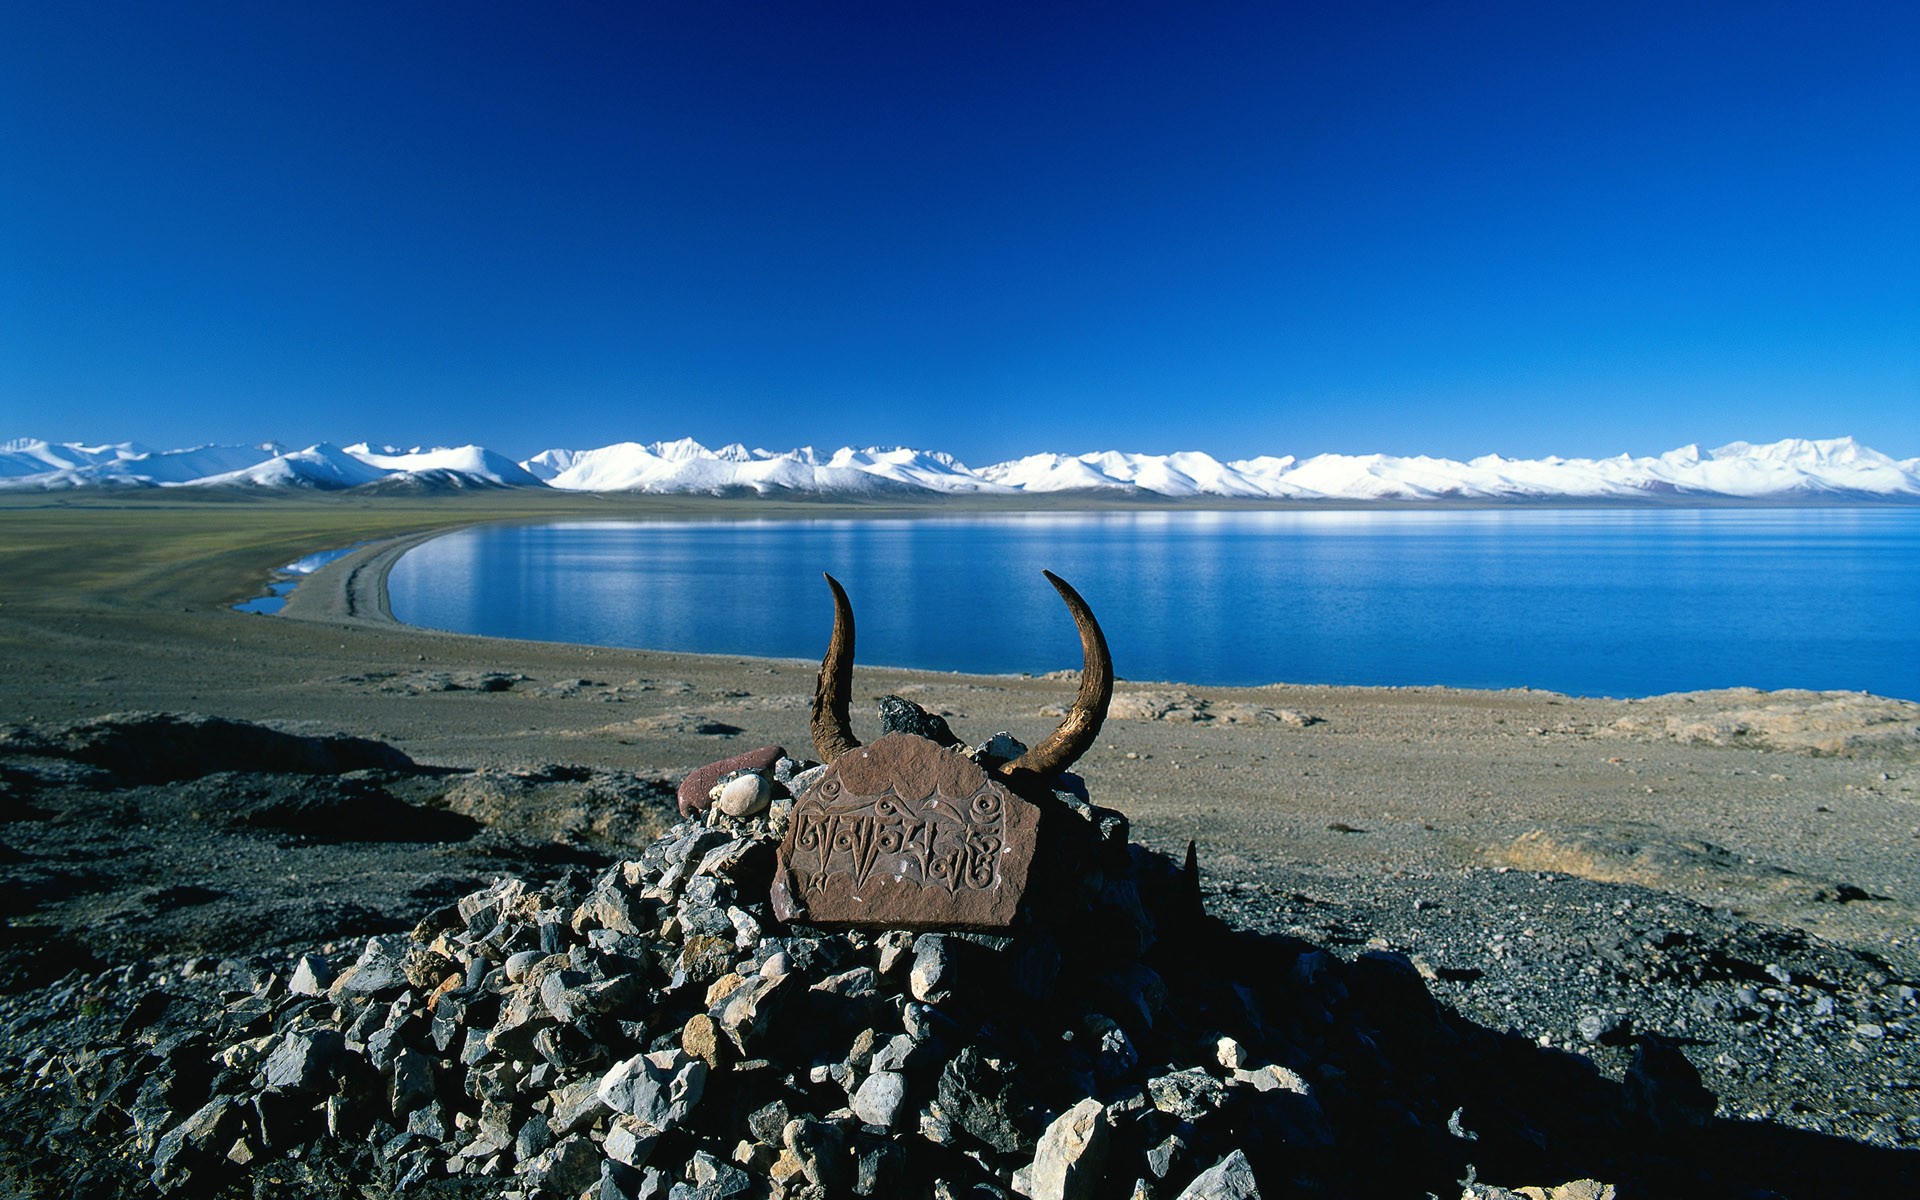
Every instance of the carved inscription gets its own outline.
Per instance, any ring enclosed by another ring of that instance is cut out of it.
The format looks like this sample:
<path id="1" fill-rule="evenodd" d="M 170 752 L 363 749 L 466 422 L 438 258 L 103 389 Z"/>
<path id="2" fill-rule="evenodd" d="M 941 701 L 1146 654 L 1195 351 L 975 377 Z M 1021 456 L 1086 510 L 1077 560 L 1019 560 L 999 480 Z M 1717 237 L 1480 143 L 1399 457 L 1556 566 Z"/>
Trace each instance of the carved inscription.
<path id="1" fill-rule="evenodd" d="M 775 909 L 782 919 L 805 919 L 816 923 L 894 928 L 996 929 L 1010 926 L 1024 891 L 1038 827 L 1038 810 L 961 756 L 913 734 L 890 734 L 838 758 L 823 778 L 797 802 L 780 853 L 773 890 Z"/>

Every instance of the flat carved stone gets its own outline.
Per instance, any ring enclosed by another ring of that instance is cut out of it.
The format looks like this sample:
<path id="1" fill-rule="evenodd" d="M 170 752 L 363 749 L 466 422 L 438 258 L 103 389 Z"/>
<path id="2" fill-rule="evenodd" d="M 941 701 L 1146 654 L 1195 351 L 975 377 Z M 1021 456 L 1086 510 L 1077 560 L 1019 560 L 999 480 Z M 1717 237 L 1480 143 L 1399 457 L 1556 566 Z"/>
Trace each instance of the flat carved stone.
<path id="1" fill-rule="evenodd" d="M 771 901 L 781 920 L 801 919 L 824 925 L 909 929 L 993 930 L 1010 927 L 1024 893 L 1038 835 L 1039 808 L 1014 794 L 968 759 L 916 734 L 892 733 L 840 756 L 796 804 L 778 856 Z"/>

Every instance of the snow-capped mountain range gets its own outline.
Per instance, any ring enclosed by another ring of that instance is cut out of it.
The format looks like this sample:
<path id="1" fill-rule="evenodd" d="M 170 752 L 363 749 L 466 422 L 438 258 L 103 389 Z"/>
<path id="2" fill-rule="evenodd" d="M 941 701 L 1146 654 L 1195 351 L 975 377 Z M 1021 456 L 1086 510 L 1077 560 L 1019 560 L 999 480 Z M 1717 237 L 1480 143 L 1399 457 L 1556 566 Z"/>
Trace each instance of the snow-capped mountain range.
<path id="1" fill-rule="evenodd" d="M 1825 440 L 1790 439 L 1763 445 L 1736 442 L 1705 453 L 1693 445 L 1651 457 L 1508 459 L 1493 454 L 1465 462 L 1424 456 L 1359 455 L 1269 456 L 1223 461 L 1202 452 L 1038 454 L 973 470 L 946 453 L 899 448 L 844 448 L 824 455 L 809 447 L 776 453 L 732 443 L 715 451 L 689 439 L 645 444 L 625 442 L 588 450 L 551 449 L 520 463 L 480 446 L 406 449 L 324 443 L 295 450 L 274 443 L 156 451 L 131 443 L 88 445 L 20 439 L 0 445 L 0 490 L 124 487 L 181 487 L 418 490 L 489 487 L 555 488 L 569 491 L 772 496 L 1039 495 L 1353 502 L 1686 499 L 1920 501 L 1920 458 L 1897 460 L 1845 437 Z"/>

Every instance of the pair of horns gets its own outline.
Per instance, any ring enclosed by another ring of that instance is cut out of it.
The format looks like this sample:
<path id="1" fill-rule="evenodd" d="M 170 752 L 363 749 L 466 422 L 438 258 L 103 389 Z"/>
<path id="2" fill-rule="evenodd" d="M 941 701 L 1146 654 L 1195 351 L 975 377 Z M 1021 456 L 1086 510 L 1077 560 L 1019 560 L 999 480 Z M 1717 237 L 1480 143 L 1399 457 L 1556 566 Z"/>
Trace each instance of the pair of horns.
<path id="1" fill-rule="evenodd" d="M 1080 686 L 1072 708 L 1052 735 L 1013 762 L 997 769 L 1004 779 L 1029 774 L 1048 780 L 1063 772 L 1091 747 L 1108 712 L 1114 676 L 1109 651 L 1103 634 L 1088 606 L 1071 586 L 1049 571 L 1042 571 L 1070 610 L 1082 641 L 1083 663 Z M 852 609 L 843 587 L 830 575 L 825 576 L 836 606 L 832 636 L 818 676 L 810 727 L 819 758 L 826 763 L 861 745 L 851 730 L 849 708 L 855 639 Z"/>

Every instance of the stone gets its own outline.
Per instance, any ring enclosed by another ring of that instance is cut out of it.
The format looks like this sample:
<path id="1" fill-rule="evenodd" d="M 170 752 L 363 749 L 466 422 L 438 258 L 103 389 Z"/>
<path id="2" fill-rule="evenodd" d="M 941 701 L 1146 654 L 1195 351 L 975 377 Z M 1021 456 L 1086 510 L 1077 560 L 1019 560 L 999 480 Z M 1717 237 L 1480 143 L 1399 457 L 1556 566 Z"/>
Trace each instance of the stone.
<path id="1" fill-rule="evenodd" d="M 1216 1061 L 1222 1068 L 1232 1072 L 1247 1068 L 1250 1064 L 1246 1049 L 1236 1038 L 1223 1035 L 1215 1040 Z"/>
<path id="2" fill-rule="evenodd" d="M 325 995 L 333 977 L 330 966 L 324 955 L 308 954 L 301 957 L 289 982 L 289 992 L 294 995 L 317 996 Z"/>
<path id="3" fill-rule="evenodd" d="M 1157 1145 L 1148 1151 L 1146 1156 L 1148 1169 L 1156 1178 L 1164 1179 L 1183 1162 L 1189 1148 L 1185 1140 L 1177 1134 L 1170 1134 Z"/>
<path id="4" fill-rule="evenodd" d="M 951 998 L 953 990 L 953 957 L 949 952 L 947 937 L 940 934 L 922 934 L 914 943 L 914 955 L 909 977 L 909 987 L 914 998 L 929 1003 L 941 1003 Z"/>
<path id="5" fill-rule="evenodd" d="M 698 1013 L 688 1019 L 681 1032 L 681 1047 L 690 1056 L 706 1063 L 711 1071 L 721 1067 L 721 1040 L 718 1027 L 708 1013 Z"/>
<path id="6" fill-rule="evenodd" d="M 390 1070 L 389 1083 L 389 1106 L 394 1119 L 401 1120 L 417 1109 L 433 1102 L 436 1097 L 431 1058 L 419 1051 L 408 1049 L 397 1055 Z"/>
<path id="7" fill-rule="evenodd" d="M 406 936 L 397 934 L 370 937 L 360 958 L 329 985 L 328 994 L 335 1000 L 352 996 L 369 996 L 377 993 L 401 989 L 407 987 L 406 962 L 410 946 Z"/>
<path id="8" fill-rule="evenodd" d="M 820 925 L 882 928 L 996 930 L 1010 928 L 1023 897 L 1037 841 L 1040 809 L 1014 794 L 971 761 L 924 738 L 888 733 L 866 747 L 844 753 L 796 804 L 779 851 L 771 893 L 775 914 L 783 921 L 803 920 Z"/>
<path id="9" fill-rule="evenodd" d="M 609 1124 L 603 1145 L 604 1154 L 615 1161 L 633 1168 L 644 1167 L 661 1134 L 635 1117 L 625 1114 L 617 1114 Z"/>
<path id="10" fill-rule="evenodd" d="M 1035 1200 L 1091 1200 L 1104 1172 L 1110 1133 L 1102 1103 L 1090 1097 L 1080 1101 L 1052 1121 L 1038 1140 L 1033 1163 L 1015 1176 L 1014 1190 Z"/>
<path id="11" fill-rule="evenodd" d="M 556 1137 L 563 1137 L 584 1130 L 604 1113 L 604 1107 L 598 1095 L 598 1078 L 589 1075 L 562 1086 L 550 1093 L 549 1127 Z"/>
<path id="12" fill-rule="evenodd" d="M 1030 1152 L 1035 1140 L 1027 1130 L 1029 1113 L 1019 1097 L 1014 1077 L 1000 1063 L 985 1056 L 969 1046 L 950 1059 L 943 1068 L 937 1084 L 937 1103 L 949 1122 L 1003 1154 Z"/>
<path id="13" fill-rule="evenodd" d="M 1097 1078 L 1106 1083 L 1112 1083 L 1130 1074 L 1139 1061 L 1139 1054 L 1125 1030 L 1115 1021 L 1101 1013 L 1095 1012 L 1087 1014 L 1082 1024 L 1094 1055 L 1094 1068 Z"/>
<path id="14" fill-rule="evenodd" d="M 974 749 L 973 754 L 977 757 L 997 762 L 1013 762 L 1028 752 L 1028 746 L 1008 732 L 1001 731 L 994 734 L 984 742 Z"/>
<path id="15" fill-rule="evenodd" d="M 607 1107 L 636 1118 L 653 1129 L 665 1132 L 682 1123 L 703 1094 L 708 1071 L 706 1063 L 677 1049 L 634 1056 L 610 1069 L 601 1079 L 596 1093 Z"/>
<path id="16" fill-rule="evenodd" d="M 1179 1196 L 1177 1200 L 1258 1200 L 1260 1194 L 1250 1164 L 1242 1151 L 1235 1149 L 1220 1162 L 1195 1178 Z"/>
<path id="17" fill-rule="evenodd" d="M 851 1106 L 856 1116 L 865 1124 L 890 1129 L 897 1127 L 906 1111 L 907 1081 L 905 1075 L 892 1071 L 876 1071 L 868 1076 L 851 1097 Z"/>
<path id="18" fill-rule="evenodd" d="M 678 809 L 682 816 L 691 816 L 706 809 L 711 802 L 710 791 L 723 777 L 738 771 L 772 771 L 776 764 L 787 753 L 781 746 L 764 746 L 697 768 L 682 781 L 677 790 Z"/>
<path id="19" fill-rule="evenodd" d="M 794 1160 L 807 1180 L 816 1187 L 825 1189 L 829 1195 L 843 1194 L 847 1187 L 850 1164 L 846 1160 L 845 1134 L 839 1126 L 831 1122 L 797 1118 L 786 1125 L 782 1133 L 782 1143 L 785 1150 Z"/>
<path id="20" fill-rule="evenodd" d="M 773 795 L 773 783 L 765 774 L 750 771 L 735 774 L 710 790 L 712 806 L 728 816 L 739 818 L 751 817 L 765 810 L 771 802 Z"/>
<path id="21" fill-rule="evenodd" d="M 713 1011 L 717 1024 L 742 1054 L 748 1054 L 756 1042 L 766 1035 L 785 997 L 790 996 L 794 990 L 786 985 L 796 976 L 790 974 L 770 979 L 759 975 L 746 981 L 732 991 Z"/>
<path id="22" fill-rule="evenodd" d="M 735 958 L 736 948 L 733 940 L 706 934 L 697 934 L 686 938 L 673 968 L 669 986 L 677 988 L 692 984 L 709 985 L 731 972 Z"/>
<path id="23" fill-rule="evenodd" d="M 577 1134 L 564 1139 L 533 1157 L 524 1167 L 521 1173 L 529 1191 L 538 1196 L 574 1197 L 594 1184 L 600 1177 L 600 1154 L 587 1136 Z"/>
<path id="24" fill-rule="evenodd" d="M 333 1062 L 344 1052 L 344 1039 L 338 1031 L 327 1029 L 289 1032 L 270 1054 L 265 1065 L 265 1084 L 270 1091 L 296 1092 L 322 1090 L 329 1080 Z"/>
<path id="25" fill-rule="evenodd" d="M 1202 1068 L 1195 1067 L 1149 1079 L 1147 1085 L 1154 1107 L 1182 1121 L 1197 1122 L 1224 1105 L 1226 1098 L 1224 1085 Z"/>
<path id="26" fill-rule="evenodd" d="M 920 1049 L 926 1043 L 918 1042 L 903 1033 L 892 1036 L 884 1045 L 876 1047 L 868 1067 L 874 1071 L 902 1072 L 918 1065 L 932 1056 Z"/>
<path id="27" fill-rule="evenodd" d="M 928 739 L 945 748 L 961 745 L 961 740 L 953 732 L 944 717 L 929 711 L 917 704 L 900 696 L 890 694 L 881 697 L 877 705 L 883 733 L 905 733 Z"/>
<path id="28" fill-rule="evenodd" d="M 1578 1018 L 1576 1030 L 1581 1039 L 1589 1044 L 1622 1045 L 1630 1040 L 1632 1031 L 1631 1021 L 1626 1016 L 1612 1013 L 1589 1013 Z"/>
<path id="29" fill-rule="evenodd" d="M 688 1166 L 689 1182 L 691 1186 L 689 1200 L 723 1200 L 751 1190 L 752 1179 L 738 1167 L 717 1158 L 705 1150 L 694 1152 Z M 684 1194 L 682 1186 L 676 1186 L 670 1196 L 677 1197 Z"/>
<path id="30" fill-rule="evenodd" d="M 163 1171 L 174 1164 L 183 1152 L 189 1150 L 202 1154 L 209 1153 L 213 1147 L 232 1137 L 240 1125 L 235 1103 L 230 1097 L 216 1097 L 196 1110 L 161 1138 L 155 1148 L 152 1161 L 156 1171 Z"/>

